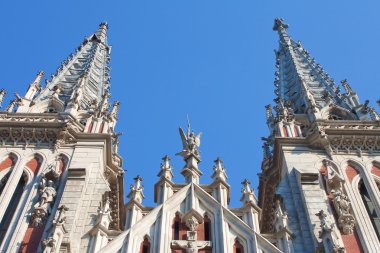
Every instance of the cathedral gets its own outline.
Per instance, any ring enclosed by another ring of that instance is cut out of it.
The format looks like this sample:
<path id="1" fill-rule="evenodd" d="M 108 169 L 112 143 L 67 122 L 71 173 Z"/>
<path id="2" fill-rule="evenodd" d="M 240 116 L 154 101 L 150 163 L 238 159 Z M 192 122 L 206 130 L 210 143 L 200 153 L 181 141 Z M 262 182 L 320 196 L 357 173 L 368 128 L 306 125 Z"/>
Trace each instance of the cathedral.
<path id="1" fill-rule="evenodd" d="M 79 46 L 61 65 L 53 75 L 42 84 L 44 73 L 40 71 L 22 96 L 16 93 L 0 116 L 0 252 L 51 253 L 169 253 L 337 253 L 380 252 L 380 117 L 368 101 L 362 103 L 346 79 L 338 86 L 334 81 L 299 42 L 295 42 L 288 33 L 288 25 L 281 19 L 275 19 L 273 30 L 279 34 L 279 46 L 276 51 L 275 104 L 266 106 L 266 115 L 269 134 L 263 141 L 264 155 L 259 180 L 259 190 L 257 196 L 247 178 L 242 183 L 241 196 L 230 196 L 230 186 L 225 168 L 220 158 L 215 158 L 211 184 L 202 183 L 200 163 L 201 133 L 195 133 L 188 124 L 186 129 L 179 128 L 179 138 L 183 144 L 175 155 L 183 157 L 182 182 L 175 182 L 169 155 L 163 156 L 154 187 L 154 206 L 144 206 L 143 178 L 137 175 L 128 191 L 124 189 L 124 171 L 118 149 L 120 132 L 116 131 L 119 102 L 110 103 L 110 47 L 107 41 L 108 23 L 101 23 L 97 31 L 85 39 Z M 230 198 L 240 198 L 240 207 L 229 207 Z M 0 92 L 2 102 L 6 92 L 3 88 Z"/>

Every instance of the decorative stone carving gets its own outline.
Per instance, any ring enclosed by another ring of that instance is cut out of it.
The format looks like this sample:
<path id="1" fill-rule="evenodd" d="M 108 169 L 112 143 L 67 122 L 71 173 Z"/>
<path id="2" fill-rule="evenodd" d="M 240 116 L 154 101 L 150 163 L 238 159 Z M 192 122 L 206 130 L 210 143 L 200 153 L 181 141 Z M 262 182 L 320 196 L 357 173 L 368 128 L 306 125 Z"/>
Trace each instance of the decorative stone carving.
<path id="1" fill-rule="evenodd" d="M 56 195 L 56 191 L 54 187 L 54 182 L 51 180 L 47 180 L 45 176 L 44 174 L 39 185 L 40 188 L 39 193 L 40 194 L 38 203 L 35 206 L 33 212 L 31 216 L 31 223 L 33 227 L 39 227 L 45 224 L 47 218 L 49 213 L 50 213 L 51 203 L 53 202 Z"/>
<path id="2" fill-rule="evenodd" d="M 182 247 L 181 248 L 186 250 L 186 253 L 197 253 L 199 249 L 202 249 L 208 246 L 211 246 L 211 242 L 209 241 L 173 241 L 172 244 L 174 246 Z"/>
<path id="3" fill-rule="evenodd" d="M 320 226 L 322 230 L 320 235 L 320 237 L 323 232 L 331 232 L 334 226 L 327 217 L 327 216 L 323 210 L 320 210 L 319 212 L 315 214 L 315 215 L 319 217 L 320 221 Z"/>
<path id="4" fill-rule="evenodd" d="M 200 159 L 200 153 L 198 149 L 200 145 L 201 132 L 197 135 L 195 135 L 194 131 L 191 131 L 190 124 L 188 120 L 188 126 L 187 133 L 185 134 L 182 128 L 179 128 L 180 135 L 182 140 L 183 147 L 182 151 L 176 154 L 181 156 L 185 159 L 186 159 L 191 156 L 195 156 L 198 159 Z"/>
<path id="5" fill-rule="evenodd" d="M 59 225 L 63 225 L 66 221 L 66 214 L 64 213 L 70 209 L 64 205 L 60 206 L 57 210 L 56 215 L 53 221 L 54 224 Z"/>
<path id="6" fill-rule="evenodd" d="M 45 253 L 53 253 L 56 251 L 54 250 L 56 241 L 53 237 L 49 237 L 47 239 L 43 240 L 42 240 L 41 244 L 42 248 L 42 252 Z"/>
<path id="7" fill-rule="evenodd" d="M 333 198 L 332 200 L 333 204 L 338 216 L 338 225 L 344 234 L 352 234 L 354 229 L 355 222 L 355 218 L 351 213 L 351 204 L 347 196 L 343 192 L 343 183 L 344 181 L 342 177 L 337 173 L 328 160 L 325 160 L 324 163 L 327 171 L 325 177 L 327 185 L 327 191 L 331 194 Z"/>
<path id="8" fill-rule="evenodd" d="M 43 179 L 41 183 L 40 184 L 40 193 L 39 207 L 43 208 L 47 210 L 50 206 L 50 205 L 54 200 L 55 195 L 56 197 L 56 191 L 54 187 L 54 182 L 51 180 L 47 180 L 47 182 Z"/>

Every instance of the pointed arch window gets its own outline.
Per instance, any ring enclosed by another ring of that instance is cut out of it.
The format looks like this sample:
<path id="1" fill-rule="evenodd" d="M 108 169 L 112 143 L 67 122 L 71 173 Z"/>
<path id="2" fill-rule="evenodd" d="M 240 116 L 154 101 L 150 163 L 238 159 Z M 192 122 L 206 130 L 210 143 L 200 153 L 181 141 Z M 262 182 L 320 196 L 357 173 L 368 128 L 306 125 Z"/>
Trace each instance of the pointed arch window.
<path id="1" fill-rule="evenodd" d="M 181 221 L 181 217 L 177 214 L 174 219 L 172 225 L 172 239 L 175 240 L 185 240 L 186 238 L 186 233 L 187 229 L 185 224 Z"/>
<path id="2" fill-rule="evenodd" d="M 24 172 L 19 181 L 10 201 L 7 207 L 3 217 L 0 223 L 0 245 L 2 244 L 5 237 L 5 235 L 11 223 L 14 213 L 16 213 L 17 207 L 23 194 L 24 188 L 27 182 L 27 176 L 25 172 Z"/>
<path id="3" fill-rule="evenodd" d="M 239 239 L 235 239 L 235 242 L 233 246 L 233 253 L 246 253 L 244 252 L 244 248 L 243 246 L 240 242 Z"/>
<path id="4" fill-rule="evenodd" d="M 140 253 L 150 253 L 150 251 L 151 245 L 148 237 L 146 236 L 141 244 L 140 249 Z"/>
<path id="5" fill-rule="evenodd" d="M 375 206 L 369 194 L 366 186 L 362 179 L 359 182 L 358 186 L 360 194 L 368 214 L 377 236 L 380 241 L 380 218 L 375 209 Z"/>
<path id="6" fill-rule="evenodd" d="M 207 215 L 205 215 L 204 220 L 204 229 L 205 241 L 210 241 L 211 239 L 211 221 Z"/>

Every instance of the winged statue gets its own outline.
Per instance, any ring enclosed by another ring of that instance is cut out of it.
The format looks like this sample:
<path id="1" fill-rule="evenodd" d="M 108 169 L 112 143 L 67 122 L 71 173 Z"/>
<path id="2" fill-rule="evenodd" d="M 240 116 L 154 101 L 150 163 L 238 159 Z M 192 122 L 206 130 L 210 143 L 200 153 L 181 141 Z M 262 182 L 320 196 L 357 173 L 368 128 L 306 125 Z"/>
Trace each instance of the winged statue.
<path id="1" fill-rule="evenodd" d="M 199 159 L 200 157 L 200 153 L 198 149 L 200 145 L 200 140 L 202 133 L 200 132 L 199 134 L 195 135 L 194 131 L 190 131 L 189 127 L 186 135 L 185 133 L 181 127 L 180 126 L 179 131 L 183 146 L 183 150 L 175 155 L 177 155 L 183 156 L 186 160 L 189 156 L 193 155 L 197 158 Z"/>

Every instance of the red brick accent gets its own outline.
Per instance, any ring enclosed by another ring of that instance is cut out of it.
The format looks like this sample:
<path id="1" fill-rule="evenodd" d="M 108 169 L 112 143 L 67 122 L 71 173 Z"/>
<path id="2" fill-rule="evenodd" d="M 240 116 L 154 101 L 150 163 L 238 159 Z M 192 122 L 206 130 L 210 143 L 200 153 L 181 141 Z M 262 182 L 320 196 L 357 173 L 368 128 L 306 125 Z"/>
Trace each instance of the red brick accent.
<path id="1" fill-rule="evenodd" d="M 14 166 L 15 162 L 14 160 L 16 160 L 12 157 L 10 156 L 8 157 L 0 163 L 0 173 L 3 169 L 4 170 L 12 166 Z"/>
<path id="2" fill-rule="evenodd" d="M 341 234 L 343 242 L 345 248 L 347 253 L 364 253 L 364 251 L 360 243 L 360 241 L 357 234 L 356 229 L 355 229 L 353 234 L 347 235 Z"/>
<path id="3" fill-rule="evenodd" d="M 40 166 L 41 165 L 38 159 L 36 157 L 32 159 L 25 165 L 34 173 L 35 176 L 38 173 Z"/>
<path id="4" fill-rule="evenodd" d="M 34 227 L 29 224 L 20 248 L 20 253 L 32 253 L 36 252 L 40 242 L 45 226 L 38 227 Z M 35 176 L 38 172 L 41 164 L 38 159 L 39 158 L 33 157 L 26 165 L 34 174 Z"/>
<path id="5" fill-rule="evenodd" d="M 37 252 L 38 247 L 44 230 L 44 226 L 37 228 L 35 228 L 30 225 L 29 225 L 21 245 L 19 253 L 33 253 Z"/>
<path id="6" fill-rule="evenodd" d="M 99 133 L 102 133 L 104 128 L 104 122 L 102 122 L 99 129 Z"/>
<path id="7" fill-rule="evenodd" d="M 299 135 L 297 127 L 295 125 L 294 129 L 295 137 L 299 137 Z"/>
<path id="8" fill-rule="evenodd" d="M 212 253 L 212 249 L 201 249 L 197 251 L 199 252 L 197 253 Z"/>
<path id="9" fill-rule="evenodd" d="M 179 240 L 186 240 L 187 235 L 186 234 L 187 229 L 186 224 L 181 222 L 181 219 L 177 214 L 173 221 L 172 228 L 172 238 L 174 241 L 175 237 L 175 223 L 178 222 L 179 222 Z"/>
<path id="10" fill-rule="evenodd" d="M 172 253 L 186 253 L 186 250 L 182 249 L 172 249 Z"/>
<path id="11" fill-rule="evenodd" d="M 354 229 L 354 233 L 349 235 L 344 235 L 346 234 L 341 233 L 342 240 L 346 250 L 346 253 L 364 253 L 364 252 L 360 243 L 360 241 L 356 232 Z M 332 202 L 333 197 L 331 193 L 327 193 L 326 183 L 324 179 L 324 187 L 326 191 L 327 197 L 330 199 L 329 204 L 332 210 L 334 215 L 335 221 L 337 224 L 338 216 Z M 349 164 L 346 169 L 346 173 L 348 177 L 350 182 L 352 182 L 352 180 L 355 176 L 359 174 L 357 170 L 351 166 Z M 326 175 L 327 171 L 326 167 L 322 166 L 320 170 L 320 171 L 322 175 Z"/>
<path id="12" fill-rule="evenodd" d="M 371 170 L 372 174 L 376 175 L 376 176 L 380 177 L 380 168 L 379 168 L 374 165 L 373 165 Z M 0 169 L 1 171 L 1 167 Z"/>
<path id="13" fill-rule="evenodd" d="M 88 129 L 88 133 L 91 133 L 92 131 L 93 126 L 93 122 L 91 122 Z"/>
<path id="14" fill-rule="evenodd" d="M 355 168 L 350 165 L 349 164 L 346 168 L 346 174 L 348 178 L 350 183 L 352 183 L 353 178 L 360 173 L 355 169 Z"/>
<path id="15" fill-rule="evenodd" d="M 284 125 L 282 128 L 283 133 L 283 137 L 288 137 L 288 133 L 286 128 Z"/>

